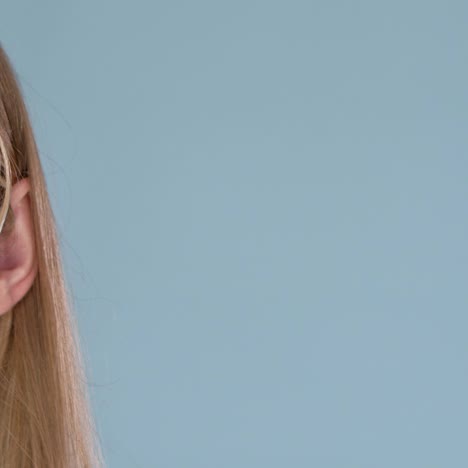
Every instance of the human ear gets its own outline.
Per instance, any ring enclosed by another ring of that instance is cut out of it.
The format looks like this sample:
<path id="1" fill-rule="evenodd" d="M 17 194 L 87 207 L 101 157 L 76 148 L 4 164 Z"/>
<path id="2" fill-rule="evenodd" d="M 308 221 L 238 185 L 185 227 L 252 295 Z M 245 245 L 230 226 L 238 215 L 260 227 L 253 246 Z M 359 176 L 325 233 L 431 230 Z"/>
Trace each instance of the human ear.
<path id="1" fill-rule="evenodd" d="M 29 178 L 23 178 L 14 184 L 11 189 L 10 200 L 10 209 L 12 210 L 13 220 L 12 224 L 8 230 L 4 228 L 0 234 L 0 315 L 9 311 L 15 304 L 21 300 L 31 287 L 37 274 L 38 268 L 33 225 L 30 202 L 30 183 Z"/>

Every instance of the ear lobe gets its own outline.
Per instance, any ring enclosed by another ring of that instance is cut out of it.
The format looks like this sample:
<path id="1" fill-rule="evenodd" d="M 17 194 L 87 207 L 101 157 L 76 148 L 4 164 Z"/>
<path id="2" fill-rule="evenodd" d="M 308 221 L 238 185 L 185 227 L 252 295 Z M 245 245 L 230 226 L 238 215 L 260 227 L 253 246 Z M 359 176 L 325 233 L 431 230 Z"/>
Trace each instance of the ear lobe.
<path id="1" fill-rule="evenodd" d="M 24 178 L 14 184 L 11 191 L 10 205 L 14 216 L 14 223 L 10 232 L 0 234 L 0 315 L 9 311 L 15 304 L 21 300 L 31 287 L 36 276 L 38 268 L 33 225 L 29 196 L 30 190 L 30 183 L 28 178 Z"/>

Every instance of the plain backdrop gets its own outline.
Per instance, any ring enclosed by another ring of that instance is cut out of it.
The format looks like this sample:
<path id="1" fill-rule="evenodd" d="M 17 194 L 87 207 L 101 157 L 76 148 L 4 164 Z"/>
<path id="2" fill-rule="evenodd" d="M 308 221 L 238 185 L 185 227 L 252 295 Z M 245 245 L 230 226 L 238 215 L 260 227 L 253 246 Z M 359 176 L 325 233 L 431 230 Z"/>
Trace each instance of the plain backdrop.
<path id="1" fill-rule="evenodd" d="M 2 5 L 0 39 L 17 70 L 28 103 L 58 223 L 68 278 L 81 335 L 94 411 L 108 467 L 117 468 L 291 468 L 459 468 L 468 466 L 468 55 L 467 2 L 457 1 L 260 1 L 19 1 Z"/>

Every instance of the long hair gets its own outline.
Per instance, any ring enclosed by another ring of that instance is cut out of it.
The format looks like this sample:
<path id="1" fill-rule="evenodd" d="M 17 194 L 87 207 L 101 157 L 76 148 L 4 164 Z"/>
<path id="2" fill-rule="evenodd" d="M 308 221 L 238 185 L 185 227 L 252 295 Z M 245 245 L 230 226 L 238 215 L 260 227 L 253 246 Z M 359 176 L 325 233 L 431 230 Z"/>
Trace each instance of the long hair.
<path id="1" fill-rule="evenodd" d="M 38 271 L 31 288 L 10 310 L 0 316 L 0 468 L 62 468 L 103 467 L 104 463 L 93 418 L 86 383 L 86 374 L 80 350 L 77 324 L 72 314 L 71 299 L 64 275 L 56 225 L 33 131 L 19 81 L 7 55 L 0 44 L 0 214 L 1 238 L 8 235 L 14 225 L 14 214 L 9 204 L 11 187 L 18 180 L 29 177 L 31 213 L 38 266 Z"/>

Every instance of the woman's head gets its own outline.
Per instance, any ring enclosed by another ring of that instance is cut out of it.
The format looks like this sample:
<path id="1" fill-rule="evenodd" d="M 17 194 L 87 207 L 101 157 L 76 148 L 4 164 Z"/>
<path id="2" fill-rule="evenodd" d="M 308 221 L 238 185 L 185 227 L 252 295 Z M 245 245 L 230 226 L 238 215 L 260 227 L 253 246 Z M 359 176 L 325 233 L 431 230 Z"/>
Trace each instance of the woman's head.
<path id="1" fill-rule="evenodd" d="M 47 187 L 29 117 L 15 73 L 5 52 L 0 45 L 0 323 L 0 466 L 13 468 L 28 467 L 87 467 L 102 466 L 102 459 L 91 414 L 85 381 L 86 376 L 79 350 L 77 328 L 70 310 L 71 303 L 64 277 L 55 221 L 48 195 Z"/>

